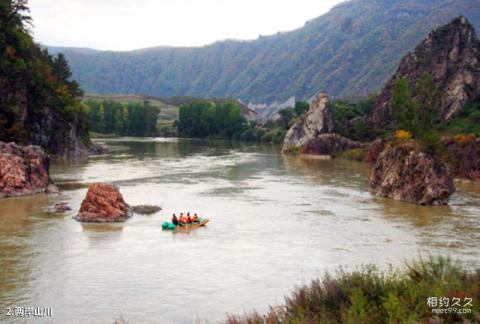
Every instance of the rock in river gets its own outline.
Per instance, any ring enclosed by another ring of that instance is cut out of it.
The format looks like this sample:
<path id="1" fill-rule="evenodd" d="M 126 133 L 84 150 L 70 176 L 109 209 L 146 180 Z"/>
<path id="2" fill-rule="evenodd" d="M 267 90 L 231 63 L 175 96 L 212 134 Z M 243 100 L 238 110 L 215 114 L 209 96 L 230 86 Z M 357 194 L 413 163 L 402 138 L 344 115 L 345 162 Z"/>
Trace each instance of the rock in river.
<path id="1" fill-rule="evenodd" d="M 118 187 L 110 184 L 100 183 L 90 185 L 86 196 L 81 205 L 80 210 L 75 219 L 82 222 L 104 223 L 111 222 L 122 222 L 129 218 L 132 214 L 130 206 L 126 203 L 121 194 Z"/>
<path id="2" fill-rule="evenodd" d="M 317 138 L 318 135 L 333 132 L 334 126 L 333 114 L 330 100 L 327 94 L 321 91 L 312 102 L 308 111 L 298 119 L 296 123 L 290 128 L 286 135 L 283 143 L 282 152 L 285 153 L 291 153 L 296 150 L 300 149 L 310 141 Z"/>
<path id="3" fill-rule="evenodd" d="M 455 190 L 453 177 L 444 163 L 437 158 L 420 151 L 418 144 L 412 141 L 403 143 L 389 144 L 379 156 L 373 168 L 370 180 L 370 191 L 374 194 L 383 197 L 388 197 L 398 200 L 412 202 L 423 205 L 443 205 L 447 204 L 449 197 Z"/>
<path id="4" fill-rule="evenodd" d="M 365 146 L 364 144 L 356 141 L 351 140 L 347 138 L 337 134 L 322 134 L 310 140 L 301 148 L 300 153 L 302 154 L 325 155 L 332 155 L 340 153 L 347 150 L 355 149 L 360 148 Z"/>
<path id="5" fill-rule="evenodd" d="M 0 198 L 22 196 L 45 192 L 55 187 L 50 179 L 49 170 L 50 162 L 49 158 L 39 146 L 21 146 L 14 143 L 6 143 L 0 142 Z"/>

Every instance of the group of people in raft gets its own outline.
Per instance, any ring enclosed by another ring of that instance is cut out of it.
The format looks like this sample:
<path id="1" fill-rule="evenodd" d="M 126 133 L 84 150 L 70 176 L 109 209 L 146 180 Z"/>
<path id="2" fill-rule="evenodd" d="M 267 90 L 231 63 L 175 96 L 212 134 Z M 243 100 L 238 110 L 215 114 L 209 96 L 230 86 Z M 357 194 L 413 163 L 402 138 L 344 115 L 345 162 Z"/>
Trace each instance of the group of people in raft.
<path id="1" fill-rule="evenodd" d="M 200 220 L 197 214 L 195 212 L 192 217 L 190 214 L 190 212 L 188 212 L 185 216 L 184 213 L 180 213 L 180 216 L 177 218 L 176 214 L 173 214 L 171 223 L 175 225 L 189 224 L 196 223 L 200 221 Z"/>

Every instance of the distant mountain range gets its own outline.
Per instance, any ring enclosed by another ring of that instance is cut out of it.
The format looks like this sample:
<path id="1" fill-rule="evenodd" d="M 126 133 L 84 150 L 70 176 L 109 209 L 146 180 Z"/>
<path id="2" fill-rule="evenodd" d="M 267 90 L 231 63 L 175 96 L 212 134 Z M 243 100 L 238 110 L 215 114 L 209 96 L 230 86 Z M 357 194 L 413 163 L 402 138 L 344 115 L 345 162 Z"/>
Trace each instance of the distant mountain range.
<path id="1" fill-rule="evenodd" d="M 380 89 L 394 72 L 401 58 L 416 46 L 434 27 L 442 25 L 461 15 L 469 19 L 476 29 L 480 31 L 480 0 L 350 0 L 334 7 L 330 12 L 306 23 L 303 27 L 293 31 L 259 38 L 253 41 L 222 41 L 203 47 L 161 47 L 125 52 L 99 51 L 81 48 L 49 48 L 53 52 L 64 52 L 73 70 L 73 76 L 87 92 L 102 93 L 138 93 L 155 96 L 184 96 L 237 98 L 246 103 L 269 104 L 276 101 L 283 102 L 290 98 L 307 99 L 322 89 L 334 97 L 365 96 Z"/>

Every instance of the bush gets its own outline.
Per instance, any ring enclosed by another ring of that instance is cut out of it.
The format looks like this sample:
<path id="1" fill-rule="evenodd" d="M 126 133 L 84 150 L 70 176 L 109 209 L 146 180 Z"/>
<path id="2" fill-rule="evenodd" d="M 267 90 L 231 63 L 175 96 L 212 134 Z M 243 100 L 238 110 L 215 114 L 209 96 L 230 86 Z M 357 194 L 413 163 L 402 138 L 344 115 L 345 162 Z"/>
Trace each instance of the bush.
<path id="1" fill-rule="evenodd" d="M 409 131 L 401 130 L 397 130 L 395 134 L 396 139 L 402 141 L 407 141 L 412 139 L 412 135 Z"/>
<path id="2" fill-rule="evenodd" d="M 453 263 L 450 259 L 441 257 L 407 263 L 403 271 L 396 269 L 391 269 L 387 272 L 379 271 L 375 266 L 367 266 L 360 270 L 349 273 L 339 270 L 335 279 L 326 274 L 322 281 L 316 280 L 309 285 L 295 289 L 284 305 L 272 307 L 266 315 L 262 316 L 255 312 L 242 316 L 229 315 L 226 322 L 231 324 L 250 323 L 414 323 L 420 322 L 429 323 L 477 322 L 480 317 L 480 305 L 478 299 L 480 295 L 480 269 L 473 272 L 466 271 L 460 264 Z M 469 313 L 450 313 L 438 315 L 432 312 L 432 308 L 443 308 L 438 306 L 433 307 L 427 303 L 434 301 L 431 298 L 447 298 L 451 303 L 454 299 L 460 299 L 463 306 L 472 297 L 472 306 L 467 307 L 472 311 Z"/>

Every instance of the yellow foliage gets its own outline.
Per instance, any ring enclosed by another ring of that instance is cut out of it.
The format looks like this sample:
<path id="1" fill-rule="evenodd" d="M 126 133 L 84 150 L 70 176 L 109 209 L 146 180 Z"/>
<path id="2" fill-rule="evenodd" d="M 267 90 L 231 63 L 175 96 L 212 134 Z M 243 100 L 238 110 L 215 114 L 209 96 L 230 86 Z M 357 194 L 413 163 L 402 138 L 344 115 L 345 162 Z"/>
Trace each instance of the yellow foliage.
<path id="1" fill-rule="evenodd" d="M 403 130 L 397 130 L 395 134 L 396 139 L 403 141 L 407 141 L 412 139 L 412 135 L 409 131 Z"/>
<path id="2" fill-rule="evenodd" d="M 476 139 L 476 135 L 474 134 L 460 134 L 455 136 L 454 137 L 454 141 L 461 145 L 467 145 L 472 142 Z"/>

